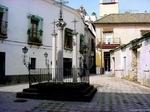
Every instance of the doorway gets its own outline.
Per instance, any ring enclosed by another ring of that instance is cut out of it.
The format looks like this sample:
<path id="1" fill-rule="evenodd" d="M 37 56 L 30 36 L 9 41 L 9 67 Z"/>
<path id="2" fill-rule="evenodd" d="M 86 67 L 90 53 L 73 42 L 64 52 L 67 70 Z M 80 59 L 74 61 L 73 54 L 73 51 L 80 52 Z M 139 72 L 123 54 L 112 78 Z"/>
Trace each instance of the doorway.
<path id="1" fill-rule="evenodd" d="M 104 52 L 104 66 L 105 72 L 109 72 L 110 70 L 110 53 L 108 52 Z"/>
<path id="2" fill-rule="evenodd" d="M 5 52 L 0 52 L 0 84 L 2 82 L 5 76 Z"/>
<path id="3" fill-rule="evenodd" d="M 66 58 L 62 59 L 64 60 L 64 65 L 63 63 L 64 67 L 64 71 L 63 69 L 64 75 L 65 76 L 70 76 L 71 75 L 72 65 L 72 59 L 70 58 Z"/>

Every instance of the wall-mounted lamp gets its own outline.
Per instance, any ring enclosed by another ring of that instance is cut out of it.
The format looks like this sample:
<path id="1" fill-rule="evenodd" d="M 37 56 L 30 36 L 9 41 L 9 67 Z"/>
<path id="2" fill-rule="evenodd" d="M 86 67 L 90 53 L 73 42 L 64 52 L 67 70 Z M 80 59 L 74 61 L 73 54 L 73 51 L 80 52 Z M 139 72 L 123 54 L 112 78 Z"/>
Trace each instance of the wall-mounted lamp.
<path id="1" fill-rule="evenodd" d="M 47 59 L 48 57 L 48 53 L 46 51 L 44 54 L 46 67 L 49 68 L 49 60 Z"/>

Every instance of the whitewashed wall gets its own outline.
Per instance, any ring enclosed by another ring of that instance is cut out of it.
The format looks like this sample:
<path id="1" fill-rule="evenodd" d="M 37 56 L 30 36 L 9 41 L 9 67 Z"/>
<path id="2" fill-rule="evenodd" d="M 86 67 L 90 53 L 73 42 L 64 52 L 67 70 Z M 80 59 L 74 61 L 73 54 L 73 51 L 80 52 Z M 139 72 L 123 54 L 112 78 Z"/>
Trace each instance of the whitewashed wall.
<path id="1" fill-rule="evenodd" d="M 0 39 L 0 52 L 5 52 L 6 54 L 6 75 L 17 75 L 28 74 L 27 70 L 23 64 L 23 58 L 22 47 L 27 46 L 29 50 L 28 52 L 28 56 L 32 57 L 36 57 L 36 67 L 39 68 L 45 68 L 45 59 L 43 54 L 46 52 L 48 53 L 48 58 L 51 63 L 52 52 L 51 51 L 52 41 L 52 37 L 51 35 L 53 30 L 53 26 L 52 22 L 58 19 L 59 11 L 59 7 L 51 2 L 51 0 L 0 0 L 0 4 L 5 6 L 8 7 L 8 37 L 3 43 Z M 31 46 L 27 44 L 28 34 L 27 36 L 28 24 L 28 20 L 27 16 L 30 14 L 37 15 L 43 18 L 43 35 L 42 40 L 43 46 L 38 47 L 36 46 Z M 84 34 L 84 25 L 79 14 L 73 9 L 68 7 L 64 7 L 63 13 L 64 12 L 63 18 L 64 16 L 64 20 L 67 24 L 67 28 L 73 29 L 73 25 L 72 21 L 76 18 L 78 22 L 77 25 L 77 31 L 80 35 L 80 33 Z M 64 53 L 64 57 L 71 58 L 72 58 L 72 52 L 65 51 Z M 79 48 L 79 37 L 78 39 L 78 50 Z M 78 58 L 79 56 L 79 51 L 78 53 Z"/>
<path id="2" fill-rule="evenodd" d="M 127 46 L 122 49 L 116 49 L 113 53 L 112 51 L 111 58 L 111 65 L 112 73 L 115 73 L 115 76 L 121 78 L 126 78 L 130 80 L 130 75 L 132 75 L 132 71 L 133 69 L 131 63 L 132 65 L 132 52 L 131 48 L 132 46 L 133 45 L 129 44 Z M 137 48 L 137 81 L 144 85 L 145 85 L 150 87 L 150 57 L 149 59 L 150 55 L 150 39 L 149 36 L 146 40 L 146 38 L 141 40 L 138 44 L 141 44 L 141 46 L 138 50 Z M 113 58 L 112 60 L 113 56 L 115 59 L 115 65 L 113 60 Z M 124 62 L 124 57 L 126 57 L 126 62 Z M 123 72 L 119 71 L 122 69 Z"/>
<path id="3" fill-rule="evenodd" d="M 121 51 L 120 50 L 116 50 L 118 51 L 114 52 L 114 55 L 111 56 L 111 64 L 112 62 L 111 66 L 112 64 L 111 70 L 112 68 L 113 73 L 115 73 L 116 77 L 117 77 L 121 78 L 122 76 L 122 65 L 121 64 L 122 62 L 121 57 L 122 59 L 121 55 Z M 115 63 L 112 58 L 112 57 L 114 57 Z"/>
<path id="4" fill-rule="evenodd" d="M 130 24 L 132 25 L 128 24 L 114 24 L 112 25 L 108 24 L 104 25 L 100 25 L 96 24 L 96 38 L 103 38 L 101 33 L 103 32 L 103 28 L 105 29 L 112 30 L 113 28 L 113 37 L 116 38 L 120 38 L 121 44 L 126 44 L 130 42 L 132 40 L 136 38 L 140 38 L 142 36 L 141 34 L 141 30 L 150 30 L 150 25 L 148 24 L 146 25 L 142 24 L 144 25 L 140 24 L 141 25 L 135 24 Z M 95 43 L 98 44 L 98 43 L 99 42 Z"/>
<path id="5" fill-rule="evenodd" d="M 139 79 L 140 80 L 137 80 L 143 84 L 143 85 L 150 86 L 150 57 L 149 59 L 150 55 L 150 39 L 149 39 L 147 40 L 146 40 L 142 42 L 142 48 L 139 50 L 141 55 L 140 58 L 139 63 L 140 61 Z"/>

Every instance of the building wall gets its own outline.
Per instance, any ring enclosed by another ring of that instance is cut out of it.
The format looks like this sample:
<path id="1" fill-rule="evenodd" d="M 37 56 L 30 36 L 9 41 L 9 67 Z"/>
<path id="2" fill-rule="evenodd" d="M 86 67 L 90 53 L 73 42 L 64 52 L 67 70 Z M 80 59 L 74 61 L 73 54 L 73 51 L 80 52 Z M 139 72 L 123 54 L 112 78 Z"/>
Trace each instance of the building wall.
<path id="1" fill-rule="evenodd" d="M 115 38 L 120 38 L 121 44 L 126 44 L 130 42 L 132 40 L 136 38 L 140 38 L 142 36 L 141 34 L 141 30 L 150 30 L 150 24 L 103 24 L 99 25 L 101 24 L 98 25 L 97 23 L 96 28 L 96 35 L 97 33 L 96 37 L 98 41 L 99 40 L 100 43 L 100 38 L 103 38 L 103 31 L 113 31 L 114 37 Z"/>
<path id="2" fill-rule="evenodd" d="M 6 76 L 21 75 L 29 74 L 28 73 L 27 69 L 23 64 L 23 56 L 22 49 L 25 45 L 29 49 L 27 55 L 27 60 L 31 57 L 35 57 L 36 59 L 36 68 L 44 68 L 46 67 L 44 53 L 47 52 L 48 54 L 48 58 L 51 68 L 52 48 L 52 40 L 53 26 L 52 22 L 58 19 L 59 12 L 59 8 L 58 6 L 53 4 L 54 3 L 50 0 L 11 0 L 13 1 L 7 0 L 1 0 L 0 4 L 4 6 L 8 7 L 8 28 L 7 35 L 8 33 L 8 38 L 4 40 L 0 40 L 0 52 L 5 52 L 6 54 L 6 63 L 5 72 Z M 27 44 L 28 37 L 27 32 L 29 23 L 28 22 L 28 15 L 30 14 L 37 15 L 43 18 L 43 29 L 42 46 L 38 46 L 32 45 Z M 84 34 L 84 25 L 82 20 L 80 16 L 74 9 L 67 7 L 63 7 L 63 14 L 64 20 L 67 24 L 66 28 L 74 29 L 72 21 L 73 21 L 75 17 L 78 22 L 77 25 L 77 32 L 80 34 Z M 70 51 L 64 50 L 64 58 L 72 58 L 72 51 Z M 78 38 L 78 44 L 77 42 L 78 48 L 78 54 L 77 52 L 78 57 L 80 56 L 79 49 L 79 43 L 80 45 L 79 39 L 81 38 Z M 56 30 L 57 32 L 57 27 Z"/>
<path id="3" fill-rule="evenodd" d="M 150 25 L 148 24 L 139 24 L 141 25 L 137 24 L 100 24 L 102 25 L 98 24 L 100 25 L 96 25 L 96 45 L 98 45 L 98 44 L 101 40 L 102 37 L 103 39 L 103 31 L 113 31 L 113 38 L 120 39 L 121 45 L 129 43 L 130 41 L 136 38 L 140 38 L 142 36 L 141 34 L 141 30 L 150 30 Z M 121 69 L 123 68 L 123 64 L 125 63 L 121 62 L 122 68 L 118 68 Z M 129 57 L 126 57 L 126 61 L 127 59 Z M 108 51 L 111 49 L 107 49 L 107 50 Z M 104 50 L 103 48 L 103 51 L 105 51 L 106 49 Z M 131 54 L 130 52 L 127 53 Z M 101 57 L 98 58 L 101 59 Z M 125 59 L 123 58 L 122 58 L 123 60 Z M 130 65 L 126 66 L 129 67 L 129 66 Z M 98 63 L 97 61 L 96 63 Z M 97 60 L 98 62 L 98 59 Z"/>
<path id="4" fill-rule="evenodd" d="M 119 50 L 115 52 L 111 55 L 111 70 L 112 74 L 115 74 L 116 76 L 121 78 L 123 70 L 122 69 L 122 65 L 120 64 L 121 60 L 121 52 Z"/>
<path id="5" fill-rule="evenodd" d="M 128 24 L 129 25 L 118 25 L 114 26 L 114 30 L 113 28 L 114 33 L 114 37 L 116 38 L 120 38 L 121 40 L 121 44 L 126 44 L 130 42 L 132 40 L 136 38 L 140 38 L 142 35 L 141 34 L 141 30 L 150 30 L 150 26 L 148 24 L 144 25 L 143 23 L 143 25 L 133 24 L 132 25 Z"/>
<path id="6" fill-rule="evenodd" d="M 137 81 L 141 83 L 142 85 L 149 86 L 150 88 L 150 59 L 149 61 L 150 53 L 150 38 L 148 37 L 144 39 L 143 39 L 136 44 L 142 45 L 141 46 L 141 47 L 137 49 L 137 56 L 135 61 L 135 57 L 133 57 L 134 54 L 132 48 L 131 50 L 132 46 L 131 42 L 130 44 L 129 44 L 125 47 L 121 49 L 121 48 L 114 50 L 115 51 L 111 53 L 111 65 L 112 73 L 115 73 L 115 76 L 120 78 L 124 78 L 133 81 Z M 115 65 L 113 59 L 114 58 L 118 60 L 115 60 Z M 126 57 L 126 61 L 124 61 L 124 57 Z M 137 67 L 135 68 L 135 65 Z M 134 70 L 136 69 L 137 69 L 138 70 Z M 133 65 L 134 63 L 134 66 Z"/>
<path id="7" fill-rule="evenodd" d="M 102 17 L 109 14 L 114 14 L 119 13 L 119 4 L 117 3 L 108 4 L 104 4 L 100 3 L 100 17 Z"/>
<path id="8" fill-rule="evenodd" d="M 92 39 L 95 39 L 95 37 L 89 30 L 86 34 L 86 38 L 87 36 L 86 40 L 87 38 L 86 42 L 88 46 L 88 49 L 86 58 L 87 62 L 86 60 L 87 64 L 87 66 L 89 69 L 93 67 L 95 63 L 93 62 L 96 61 L 92 59 L 94 59 L 92 55 L 91 57 L 91 52 L 95 53 L 92 51 L 92 44 L 91 43 Z"/>
<path id="9" fill-rule="evenodd" d="M 142 47 L 139 49 L 140 55 L 139 63 L 140 65 L 138 73 L 138 81 L 142 83 L 142 84 L 150 87 L 150 59 L 149 61 L 150 53 L 150 39 L 146 40 L 142 42 Z"/>

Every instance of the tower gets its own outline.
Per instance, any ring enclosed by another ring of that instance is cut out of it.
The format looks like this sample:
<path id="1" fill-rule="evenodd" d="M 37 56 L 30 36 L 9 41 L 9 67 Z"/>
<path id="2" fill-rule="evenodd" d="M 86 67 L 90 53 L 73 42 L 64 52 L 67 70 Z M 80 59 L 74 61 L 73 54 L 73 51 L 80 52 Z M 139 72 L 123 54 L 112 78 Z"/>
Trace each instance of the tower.
<path id="1" fill-rule="evenodd" d="M 119 13 L 119 5 L 118 0 L 100 0 L 100 5 L 99 3 L 100 9 L 100 17 L 102 17 L 109 14 L 115 14 Z"/>

